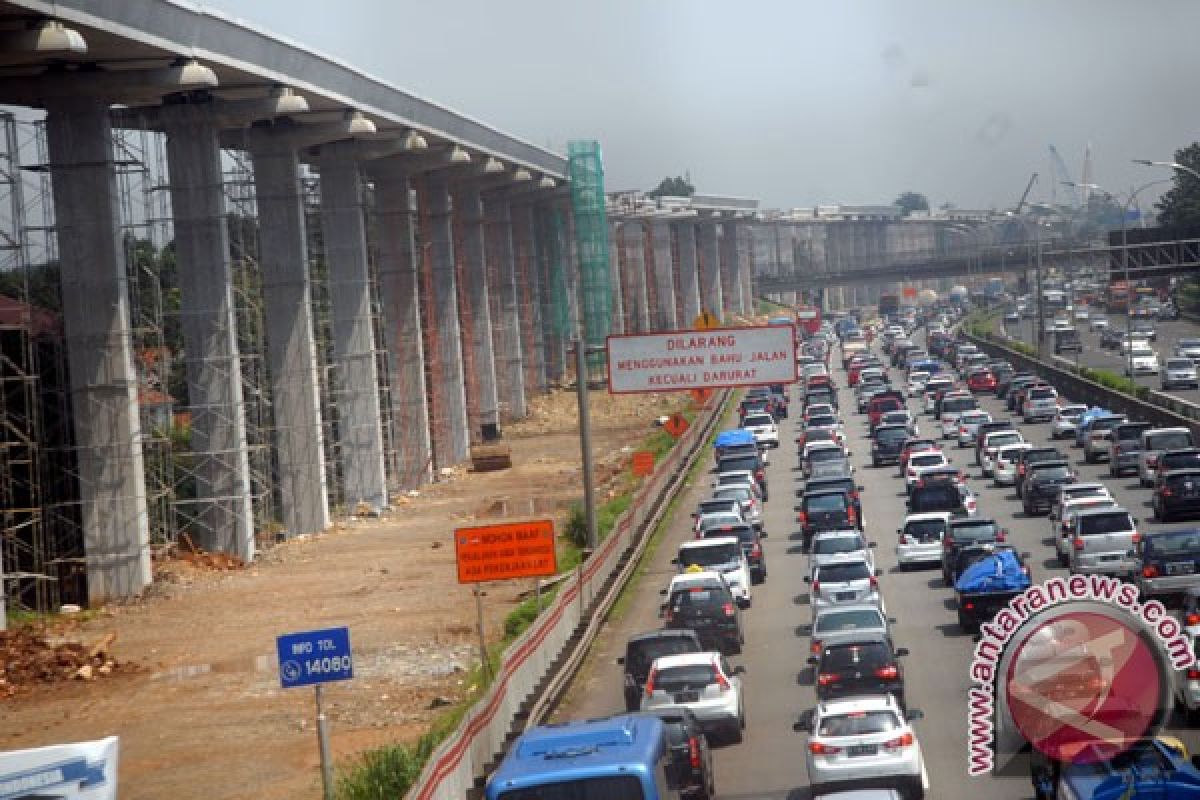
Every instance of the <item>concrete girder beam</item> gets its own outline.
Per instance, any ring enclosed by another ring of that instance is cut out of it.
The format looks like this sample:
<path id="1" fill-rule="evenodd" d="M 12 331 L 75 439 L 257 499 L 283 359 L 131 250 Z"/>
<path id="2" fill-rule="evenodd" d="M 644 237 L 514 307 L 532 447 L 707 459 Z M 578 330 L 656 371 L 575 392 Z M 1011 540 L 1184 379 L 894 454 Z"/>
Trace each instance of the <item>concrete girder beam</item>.
<path id="1" fill-rule="evenodd" d="M 108 70 L 98 69 L 52 69 L 39 74 L 0 78 L 0 94 L 11 104 L 45 107 L 84 97 L 107 103 L 119 102 L 131 105 L 157 100 L 164 96 L 178 92 L 214 88 L 219 84 L 216 74 L 210 68 L 192 60 L 185 60 L 173 65 L 156 68 Z"/>

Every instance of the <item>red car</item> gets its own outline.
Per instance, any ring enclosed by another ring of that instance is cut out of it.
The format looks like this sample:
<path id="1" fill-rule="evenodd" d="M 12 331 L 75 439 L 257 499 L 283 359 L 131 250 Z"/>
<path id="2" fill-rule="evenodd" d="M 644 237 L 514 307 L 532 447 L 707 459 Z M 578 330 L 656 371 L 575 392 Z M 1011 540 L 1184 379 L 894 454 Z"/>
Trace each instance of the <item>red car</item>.
<path id="1" fill-rule="evenodd" d="M 869 425 L 872 430 L 880 424 L 880 419 L 885 412 L 901 410 L 905 408 L 903 397 L 899 392 L 887 391 L 876 395 L 871 399 L 868 408 L 868 417 Z"/>
<path id="2" fill-rule="evenodd" d="M 972 392 L 994 392 L 997 382 L 995 375 L 991 370 L 980 370 L 971 374 L 967 380 L 968 389 Z"/>

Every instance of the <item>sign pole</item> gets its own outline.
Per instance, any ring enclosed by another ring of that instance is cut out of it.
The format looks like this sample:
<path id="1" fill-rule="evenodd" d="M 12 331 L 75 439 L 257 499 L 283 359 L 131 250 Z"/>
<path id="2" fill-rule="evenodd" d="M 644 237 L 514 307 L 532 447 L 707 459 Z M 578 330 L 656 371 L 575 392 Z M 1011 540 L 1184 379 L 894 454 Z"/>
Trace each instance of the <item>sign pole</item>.
<path id="1" fill-rule="evenodd" d="M 322 684 L 318 683 L 314 685 L 316 712 L 317 729 L 323 784 L 323 800 L 334 800 L 334 787 L 332 761 L 331 757 L 326 715 L 323 708 L 322 699 Z"/>
<path id="2" fill-rule="evenodd" d="M 584 487 L 584 500 L 587 530 L 587 546 L 589 551 L 594 551 L 597 546 L 597 531 L 593 469 L 591 455 L 591 438 L 587 380 L 586 349 L 581 340 L 575 338 L 573 345 L 575 349 L 580 430 L 580 439 Z"/>
<path id="3" fill-rule="evenodd" d="M 492 677 L 492 669 L 487 650 L 484 623 L 484 615 L 482 597 L 478 584 L 474 584 L 473 589 L 477 613 L 477 626 L 479 641 L 480 657 L 484 672 L 489 678 Z"/>

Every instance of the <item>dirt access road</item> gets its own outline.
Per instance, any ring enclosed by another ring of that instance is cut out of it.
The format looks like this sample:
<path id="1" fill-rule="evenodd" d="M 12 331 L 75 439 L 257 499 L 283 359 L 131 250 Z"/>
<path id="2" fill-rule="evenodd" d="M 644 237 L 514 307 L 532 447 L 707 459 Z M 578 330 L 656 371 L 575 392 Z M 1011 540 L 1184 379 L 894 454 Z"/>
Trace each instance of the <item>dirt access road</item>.
<path id="1" fill-rule="evenodd" d="M 115 632 L 111 653 L 121 667 L 96 679 L 25 687 L 0 704 L 0 750 L 119 735 L 122 798 L 301 798 L 321 795 L 311 690 L 280 690 L 274 654 L 275 637 L 283 632 L 349 625 L 355 657 L 355 680 L 327 686 L 326 696 L 335 758 L 342 763 L 363 749 L 416 739 L 443 706 L 465 693 L 466 669 L 475 659 L 474 603 L 469 587 L 457 585 L 450 531 L 456 526 L 539 516 L 561 519 L 581 493 L 575 393 L 559 391 L 537 400 L 531 417 L 506 429 L 515 464 L 511 470 L 481 474 L 457 470 L 449 479 L 397 500 L 389 517 L 346 521 L 327 534 L 278 545 L 247 569 L 209 571 L 176 561 L 157 564 L 159 579 L 143 601 L 103 609 L 83 622 L 69 623 L 53 633 L 91 644 Z M 593 391 L 591 403 L 598 482 L 625 467 L 631 448 L 652 430 L 653 420 L 682 404 L 680 395 L 616 397 Z M 530 585 L 490 584 L 485 606 L 490 638 L 499 638 L 503 618 Z"/>

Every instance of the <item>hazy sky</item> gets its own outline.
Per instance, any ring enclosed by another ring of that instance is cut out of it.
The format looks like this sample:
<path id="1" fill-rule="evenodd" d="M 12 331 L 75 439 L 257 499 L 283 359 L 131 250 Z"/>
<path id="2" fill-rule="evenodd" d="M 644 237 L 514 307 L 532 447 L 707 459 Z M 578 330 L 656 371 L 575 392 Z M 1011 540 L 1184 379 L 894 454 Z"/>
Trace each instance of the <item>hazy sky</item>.
<path id="1" fill-rule="evenodd" d="M 1034 170 L 1040 174 L 1032 199 L 1049 201 L 1052 180 L 1048 144 L 1057 145 L 1074 180 L 1081 180 L 1084 147 L 1092 143 L 1093 181 L 1118 194 L 1160 177 L 1158 170 L 1132 165 L 1130 158 L 1169 159 L 1177 148 L 1200 138 L 1200 0 L 775 0 L 590 0 L 209 0 L 205 5 L 285 36 L 522 138 L 563 153 L 570 138 L 598 138 L 605 152 L 607 189 L 650 188 L 662 177 L 689 171 L 699 191 L 757 197 L 769 208 L 832 202 L 889 202 L 904 189 L 924 192 L 935 205 L 948 201 L 964 208 L 1012 207 Z"/>

